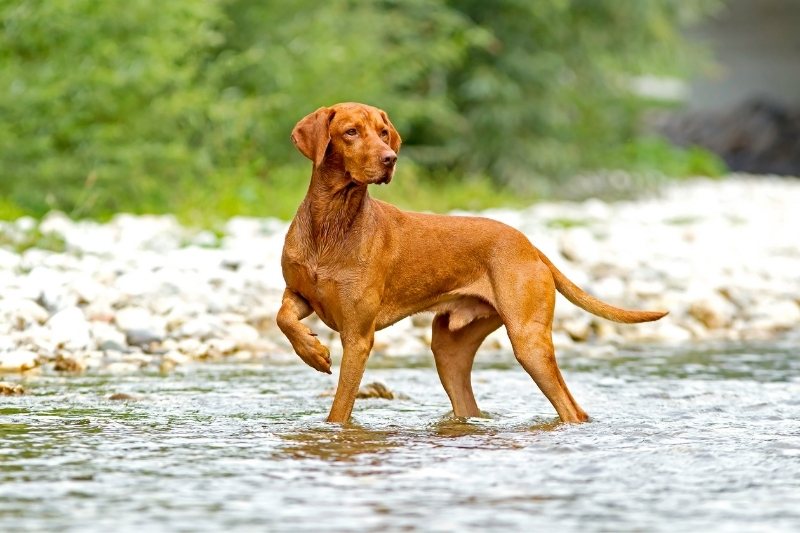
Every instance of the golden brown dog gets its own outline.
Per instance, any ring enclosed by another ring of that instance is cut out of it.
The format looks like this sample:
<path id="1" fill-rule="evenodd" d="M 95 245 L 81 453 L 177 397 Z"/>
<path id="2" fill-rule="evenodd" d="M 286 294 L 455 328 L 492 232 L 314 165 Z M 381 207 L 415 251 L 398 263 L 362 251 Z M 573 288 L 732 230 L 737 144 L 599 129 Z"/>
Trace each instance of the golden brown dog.
<path id="1" fill-rule="evenodd" d="M 578 307 L 616 322 L 630 323 L 657 320 L 667 313 L 618 309 L 591 296 L 569 281 L 522 233 L 502 223 L 485 218 L 446 216 L 402 211 L 392 205 L 370 198 L 366 186 L 391 181 L 402 140 L 384 111 L 364 104 L 345 103 L 319 109 L 301 120 L 290 136 L 300 152 L 314 162 L 310 185 L 286 236 L 282 259 L 286 288 L 276 321 L 298 355 L 310 366 L 324 373 L 332 372 L 329 351 L 300 320 L 315 312 L 327 326 L 340 333 L 343 352 L 338 386 L 328 420 L 341 423 L 348 421 L 373 342 L 374 332 L 421 311 L 435 311 L 431 345 L 440 379 L 450 399 L 455 416 L 480 416 L 471 385 L 471 370 L 477 349 L 488 334 L 505 324 L 516 357 L 565 422 L 583 422 L 589 418 L 572 397 L 557 366 L 551 335 L 556 289 Z"/>

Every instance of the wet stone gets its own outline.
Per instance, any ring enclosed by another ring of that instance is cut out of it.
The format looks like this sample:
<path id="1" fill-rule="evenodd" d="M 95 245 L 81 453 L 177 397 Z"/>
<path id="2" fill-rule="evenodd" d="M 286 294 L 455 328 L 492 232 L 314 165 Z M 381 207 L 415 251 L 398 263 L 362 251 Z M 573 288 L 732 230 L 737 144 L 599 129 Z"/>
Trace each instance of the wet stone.
<path id="1" fill-rule="evenodd" d="M 108 397 L 109 400 L 114 401 L 138 401 L 140 398 L 130 394 L 124 393 L 114 393 Z"/>
<path id="2" fill-rule="evenodd" d="M 357 398 L 361 399 L 372 398 L 390 399 L 391 400 L 399 397 L 385 386 L 383 383 L 377 382 L 372 382 L 360 388 L 357 394 Z"/>
<path id="3" fill-rule="evenodd" d="M 0 382 L 0 396 L 17 396 L 25 394 L 26 391 L 22 385 L 8 382 Z"/>
<path id="4" fill-rule="evenodd" d="M 85 371 L 86 367 L 85 363 L 78 358 L 62 354 L 58 354 L 54 363 L 54 370 L 67 373 L 81 373 Z"/>

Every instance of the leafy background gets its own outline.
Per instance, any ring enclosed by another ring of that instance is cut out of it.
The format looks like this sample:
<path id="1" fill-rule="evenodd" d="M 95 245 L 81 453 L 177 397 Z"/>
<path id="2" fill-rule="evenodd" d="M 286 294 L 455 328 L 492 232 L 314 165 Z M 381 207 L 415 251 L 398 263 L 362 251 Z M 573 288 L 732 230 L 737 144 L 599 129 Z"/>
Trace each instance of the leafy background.
<path id="1" fill-rule="evenodd" d="M 0 217 L 39 216 L 55 208 L 77 217 L 107 217 L 116 212 L 174 212 L 188 222 L 205 224 L 236 214 L 290 216 L 306 188 L 310 165 L 294 149 L 287 137 L 295 121 L 318 107 L 340 101 L 363 101 L 386 109 L 405 139 L 397 181 L 377 193 L 411 207 L 428 209 L 475 208 L 561 194 L 570 187 L 572 176 L 601 169 L 625 169 L 651 176 L 720 173 L 721 163 L 703 151 L 684 152 L 640 131 L 642 114 L 666 104 L 634 95 L 630 80 L 641 74 L 685 77 L 707 57 L 683 39 L 681 29 L 718 9 L 720 0 L 501 0 L 311 1 L 205 0 L 135 1 L 50 0 L 46 2 L 0 0 Z"/>

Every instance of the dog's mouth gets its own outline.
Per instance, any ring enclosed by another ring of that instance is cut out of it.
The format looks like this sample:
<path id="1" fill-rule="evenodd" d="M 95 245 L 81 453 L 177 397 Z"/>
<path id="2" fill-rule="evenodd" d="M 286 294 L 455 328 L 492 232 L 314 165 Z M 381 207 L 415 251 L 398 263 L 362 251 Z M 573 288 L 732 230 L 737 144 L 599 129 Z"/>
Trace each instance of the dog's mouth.
<path id="1" fill-rule="evenodd" d="M 376 176 L 371 176 L 357 177 L 348 172 L 347 177 L 352 181 L 360 185 L 365 185 L 374 184 L 381 185 L 390 183 L 393 177 L 394 169 L 391 168 Z"/>

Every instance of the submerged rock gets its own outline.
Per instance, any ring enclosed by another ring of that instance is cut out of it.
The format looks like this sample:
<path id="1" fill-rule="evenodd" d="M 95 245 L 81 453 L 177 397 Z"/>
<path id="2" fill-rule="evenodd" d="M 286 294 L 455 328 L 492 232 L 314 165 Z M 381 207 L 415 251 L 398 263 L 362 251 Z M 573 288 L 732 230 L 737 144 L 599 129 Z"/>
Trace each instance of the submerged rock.
<path id="1" fill-rule="evenodd" d="M 124 393 L 114 393 L 108 397 L 109 400 L 114 401 L 138 401 L 140 398 L 130 394 Z"/>
<path id="2" fill-rule="evenodd" d="M 372 382 L 360 387 L 356 397 L 359 399 L 365 399 L 376 398 L 392 400 L 395 399 L 407 399 L 407 396 L 391 391 L 385 384 L 378 382 Z M 325 397 L 331 397 L 335 396 L 336 389 L 330 389 L 321 393 L 320 396 Z"/>
<path id="3" fill-rule="evenodd" d="M 357 398 L 361 399 L 370 398 L 379 398 L 392 400 L 399 398 L 383 384 L 379 382 L 372 382 L 360 388 L 357 394 Z"/>

